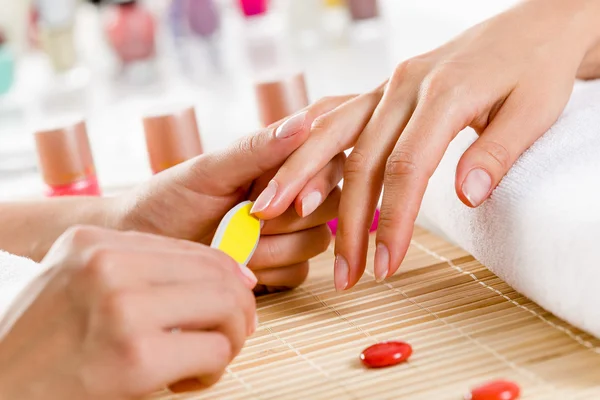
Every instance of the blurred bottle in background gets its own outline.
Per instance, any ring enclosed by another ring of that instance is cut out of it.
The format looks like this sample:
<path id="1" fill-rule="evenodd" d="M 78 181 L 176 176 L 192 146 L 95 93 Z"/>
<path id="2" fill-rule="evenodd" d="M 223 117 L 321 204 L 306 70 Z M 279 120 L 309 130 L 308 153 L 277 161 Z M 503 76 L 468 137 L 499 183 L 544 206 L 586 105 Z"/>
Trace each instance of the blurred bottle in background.
<path id="1" fill-rule="evenodd" d="M 215 76 L 223 72 L 221 43 L 220 36 L 221 17 L 218 6 L 214 0 L 172 0 L 168 9 L 169 30 L 172 36 L 176 55 L 181 70 L 187 77 L 200 84 L 209 83 Z"/>
<path id="2" fill-rule="evenodd" d="M 99 187 L 85 122 L 65 123 L 51 128 L 38 130 L 35 134 L 35 140 L 38 156 L 39 164 L 43 179 L 46 185 L 46 195 L 50 197 L 63 196 L 76 196 L 80 195 L 93 196 L 100 196 L 101 192 Z"/>
<path id="3" fill-rule="evenodd" d="M 11 88 L 13 84 L 14 77 L 15 61 L 13 53 L 8 44 L 7 39 L 3 31 L 0 28 L 0 96 L 7 93 Z"/>
<path id="4" fill-rule="evenodd" d="M 75 67 L 77 63 L 77 56 L 74 38 L 75 18 L 77 8 L 77 4 L 76 0 L 37 0 L 37 9 L 39 13 L 39 28 L 41 44 L 42 48 L 47 55 L 55 72 L 61 74 L 69 71 Z"/>
<path id="5" fill-rule="evenodd" d="M 133 83 L 143 83 L 148 82 L 155 78 L 156 72 L 156 26 L 154 17 L 148 9 L 141 2 L 134 0 L 112 0 L 105 10 L 104 21 L 104 26 L 106 37 L 121 65 L 121 71 L 126 79 Z"/>
<path id="6" fill-rule="evenodd" d="M 355 21 L 361 21 L 375 18 L 379 17 L 378 4 L 377 0 L 346 0 L 349 8 L 351 17 Z"/>

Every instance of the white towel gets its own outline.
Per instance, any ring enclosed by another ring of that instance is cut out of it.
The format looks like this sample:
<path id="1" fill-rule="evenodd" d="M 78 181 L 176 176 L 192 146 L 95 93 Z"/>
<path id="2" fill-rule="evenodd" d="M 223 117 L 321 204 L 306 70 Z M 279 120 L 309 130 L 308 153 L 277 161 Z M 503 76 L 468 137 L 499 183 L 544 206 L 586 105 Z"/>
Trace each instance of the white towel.
<path id="1" fill-rule="evenodd" d="M 471 130 L 464 131 L 454 140 L 430 182 L 422 207 L 420 218 L 472 254 L 486 266 L 518 291 L 561 318 L 600 338 L 600 81 L 576 84 L 569 104 L 556 124 L 520 158 L 493 193 L 490 199 L 477 209 L 471 209 L 463 205 L 456 196 L 454 186 L 456 165 L 461 155 L 476 138 L 476 134 Z"/>
<path id="2" fill-rule="evenodd" d="M 13 255 L 0 250 L 0 321 L 12 302 L 25 287 L 44 270 L 41 265 L 29 259 Z"/>

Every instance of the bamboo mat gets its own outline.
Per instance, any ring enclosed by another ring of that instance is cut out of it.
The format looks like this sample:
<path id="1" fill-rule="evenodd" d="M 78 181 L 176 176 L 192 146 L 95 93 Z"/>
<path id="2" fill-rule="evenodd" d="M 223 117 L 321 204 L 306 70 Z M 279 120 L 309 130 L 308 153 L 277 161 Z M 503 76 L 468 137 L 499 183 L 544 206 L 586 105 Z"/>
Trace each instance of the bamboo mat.
<path id="1" fill-rule="evenodd" d="M 460 399 L 470 387 L 498 378 L 514 380 L 521 386 L 524 399 L 600 399 L 600 341 L 558 319 L 512 289 L 463 250 L 449 244 L 423 229 L 417 228 L 400 273 L 381 284 L 375 283 L 371 269 L 353 290 L 337 294 L 332 287 L 333 254 L 331 250 L 313 261 L 309 280 L 295 291 L 258 298 L 260 326 L 218 385 L 204 392 L 182 395 L 157 394 L 153 399 L 416 399 Z M 413 347 L 413 355 L 407 363 L 385 369 L 367 371 L 359 362 L 358 355 L 368 345 L 390 339 L 408 341 Z"/>

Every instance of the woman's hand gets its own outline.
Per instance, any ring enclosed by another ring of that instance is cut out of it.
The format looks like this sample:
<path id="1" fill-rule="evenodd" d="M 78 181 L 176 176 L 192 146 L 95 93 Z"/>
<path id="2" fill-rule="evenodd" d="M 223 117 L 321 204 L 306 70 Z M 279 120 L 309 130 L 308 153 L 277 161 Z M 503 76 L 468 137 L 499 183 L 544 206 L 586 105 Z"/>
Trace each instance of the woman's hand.
<path id="1" fill-rule="evenodd" d="M 140 233 L 122 233 L 96 228 L 81 227 L 70 230 L 59 239 L 43 261 L 50 269 L 27 288 L 0 324 L 0 399 L 124 399 L 137 398 L 173 384 L 175 390 L 204 388 L 217 382 L 227 366 L 238 353 L 246 339 L 256 328 L 255 300 L 250 289 L 257 283 L 249 271 L 221 252 L 199 244 Z"/>
<path id="2" fill-rule="evenodd" d="M 476 207 L 483 203 L 519 156 L 555 122 L 569 98 L 578 69 L 581 76 L 589 76 L 589 61 L 593 59 L 600 35 L 600 2 L 593 0 L 530 0 L 471 29 L 440 48 L 401 63 L 387 83 L 372 92 L 355 98 L 313 121 L 310 138 L 282 166 L 269 185 L 278 189 L 268 195 L 269 203 L 256 212 L 261 219 L 271 219 L 284 212 L 312 176 L 343 150 L 355 146 L 345 165 L 343 194 L 340 203 L 340 219 L 336 244 L 335 285 L 338 290 L 351 288 L 364 273 L 369 226 L 384 186 L 375 257 L 375 275 L 378 280 L 385 279 L 397 270 L 407 251 L 418 211 L 428 182 L 452 139 L 467 126 L 474 128 L 480 136 L 465 153 L 458 164 L 455 185 L 458 196 L 467 206 Z"/>
<path id="3" fill-rule="evenodd" d="M 235 205 L 246 198 L 255 199 L 286 159 L 307 139 L 312 121 L 318 116 L 331 110 L 348 100 L 352 95 L 324 100 L 289 118 L 243 139 L 221 152 L 206 154 L 158 174 L 148 184 L 140 186 L 135 192 L 124 196 L 117 204 L 117 213 L 121 215 L 117 229 L 142 231 L 209 244 L 221 218 Z M 258 247 L 249 265 L 255 271 L 259 281 L 259 292 L 266 286 L 281 288 L 293 288 L 303 282 L 308 272 L 308 260 L 324 251 L 331 243 L 331 234 L 325 223 L 336 217 L 340 195 L 337 185 L 341 179 L 345 157 L 343 153 L 334 157 L 302 185 L 304 190 L 297 196 L 295 210 L 290 208 L 280 217 L 267 222 L 264 227 Z M 310 215 L 302 219 L 303 214 Z"/>

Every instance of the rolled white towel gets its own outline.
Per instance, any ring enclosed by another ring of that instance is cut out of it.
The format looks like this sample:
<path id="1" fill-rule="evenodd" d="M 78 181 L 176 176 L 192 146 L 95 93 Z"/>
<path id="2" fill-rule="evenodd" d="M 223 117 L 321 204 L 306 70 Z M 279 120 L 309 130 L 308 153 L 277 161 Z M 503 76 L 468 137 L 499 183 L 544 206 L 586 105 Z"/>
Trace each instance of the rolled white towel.
<path id="1" fill-rule="evenodd" d="M 600 218 L 600 81 L 577 83 L 567 108 L 555 125 L 520 158 L 493 193 L 490 199 L 477 209 L 471 209 L 463 205 L 456 196 L 454 186 L 456 166 L 461 155 L 477 137 L 473 130 L 465 130 L 454 140 L 430 182 L 423 203 L 420 217 L 425 226 L 429 225 L 472 254 L 492 271 L 517 290 L 556 315 L 600 338 Z"/>
<path id="2" fill-rule="evenodd" d="M 0 250 L 0 320 L 4 316 L 11 303 L 26 286 L 44 270 L 41 265 L 29 259 L 13 255 Z"/>

